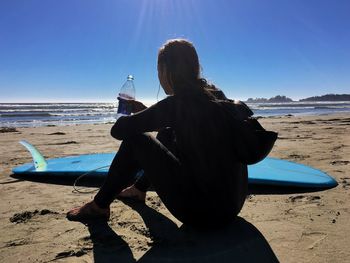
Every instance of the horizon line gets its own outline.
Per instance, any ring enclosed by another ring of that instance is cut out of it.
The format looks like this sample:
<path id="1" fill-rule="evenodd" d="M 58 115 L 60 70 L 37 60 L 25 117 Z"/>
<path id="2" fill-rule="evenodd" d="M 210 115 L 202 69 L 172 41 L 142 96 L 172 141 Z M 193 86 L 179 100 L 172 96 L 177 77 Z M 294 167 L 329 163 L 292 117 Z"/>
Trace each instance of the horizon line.
<path id="1" fill-rule="evenodd" d="M 0 101 L 1 104 L 22 103 L 20 104 L 29 103 L 117 103 L 117 100 L 105 99 L 107 100 L 88 100 L 90 99 L 82 100 L 77 100 L 75 101 L 70 99 L 54 100 L 48 99 L 38 100 L 32 99 L 34 100 L 30 101 L 27 99 L 17 99 L 19 100 Z M 277 96 L 285 97 L 290 99 L 294 102 L 297 102 L 303 99 L 305 99 L 313 97 L 320 97 L 328 95 L 350 95 L 345 93 L 341 94 L 333 93 L 326 93 L 328 94 L 308 96 L 301 98 L 292 98 L 288 96 L 284 95 L 276 95 L 269 98 L 263 97 L 253 97 L 249 96 L 249 97 L 245 99 L 241 98 L 237 98 L 234 100 L 239 100 L 244 102 L 249 100 L 247 99 L 269 99 L 273 98 Z M 144 104 L 151 105 L 157 103 L 157 99 L 151 98 L 142 98 L 137 100 L 144 103 Z M 160 98 L 158 101 L 162 100 L 164 98 Z"/>

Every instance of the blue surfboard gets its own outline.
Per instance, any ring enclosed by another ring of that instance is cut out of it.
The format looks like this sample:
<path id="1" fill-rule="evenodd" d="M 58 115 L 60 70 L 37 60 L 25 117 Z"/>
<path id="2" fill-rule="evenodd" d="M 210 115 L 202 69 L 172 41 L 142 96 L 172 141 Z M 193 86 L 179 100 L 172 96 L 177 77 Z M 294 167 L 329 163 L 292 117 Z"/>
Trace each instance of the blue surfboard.
<path id="1" fill-rule="evenodd" d="M 282 186 L 308 188 L 331 188 L 337 186 L 336 180 L 324 172 L 302 164 L 274 158 L 267 157 L 262 161 L 256 164 L 248 166 L 248 180 L 249 184 L 277 186 Z M 30 152 L 33 158 L 33 163 L 29 163 L 13 168 L 12 173 L 19 175 L 24 175 L 26 174 L 38 176 L 42 175 L 59 176 L 68 176 L 77 177 L 83 174 L 90 178 L 103 177 L 107 175 L 109 167 L 116 153 L 109 153 L 87 154 L 83 155 L 49 159 L 45 160 L 41 153 L 32 145 L 25 141 L 19 142 L 26 147 Z"/>

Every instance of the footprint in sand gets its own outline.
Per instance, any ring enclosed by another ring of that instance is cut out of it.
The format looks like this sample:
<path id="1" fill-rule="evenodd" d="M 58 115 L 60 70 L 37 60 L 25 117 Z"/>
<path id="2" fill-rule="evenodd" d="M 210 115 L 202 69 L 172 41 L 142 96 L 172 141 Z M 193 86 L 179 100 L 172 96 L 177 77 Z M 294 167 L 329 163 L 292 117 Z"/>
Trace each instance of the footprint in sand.
<path id="1" fill-rule="evenodd" d="M 341 181 L 342 187 L 346 189 L 350 188 L 350 177 L 344 177 L 339 179 L 341 179 Z"/>
<path id="2" fill-rule="evenodd" d="M 9 218 L 10 222 L 18 224 L 19 223 L 25 223 L 35 216 L 38 215 L 54 214 L 58 214 L 59 213 L 46 209 L 44 209 L 40 211 L 38 210 L 30 211 L 26 211 L 19 213 L 15 213 L 10 219 Z"/>
<path id="3" fill-rule="evenodd" d="M 66 135 L 66 133 L 62 132 L 56 132 L 47 134 L 48 135 Z"/>
<path id="4" fill-rule="evenodd" d="M 294 203 L 299 202 L 304 204 L 315 203 L 320 203 L 321 197 L 319 196 L 309 195 L 311 196 L 298 195 L 296 196 L 292 196 L 288 198 L 288 201 Z"/>
<path id="5" fill-rule="evenodd" d="M 304 247 L 307 247 L 308 249 L 312 249 L 314 248 L 324 240 L 327 236 L 325 233 L 321 232 L 303 232 L 301 238 L 300 243 L 302 243 Z"/>
<path id="6" fill-rule="evenodd" d="M 344 147 L 346 147 L 346 145 L 342 144 L 334 147 L 333 148 L 332 150 L 334 151 L 337 151 Z"/>
<path id="7" fill-rule="evenodd" d="M 338 161 L 333 161 L 329 164 L 334 165 L 348 165 L 350 162 L 350 161 L 336 160 Z"/>
<path id="8" fill-rule="evenodd" d="M 15 239 L 17 240 L 13 240 L 6 242 L 5 247 L 12 247 L 25 245 L 30 244 L 30 241 L 26 239 Z"/>
<path id="9" fill-rule="evenodd" d="M 74 144 L 78 144 L 78 142 L 74 141 L 67 141 L 65 142 L 60 142 L 48 144 L 49 145 L 63 145 Z"/>
<path id="10" fill-rule="evenodd" d="M 0 133 L 6 133 L 15 132 L 19 132 L 16 128 L 12 127 L 4 127 L 0 128 Z"/>
<path id="11" fill-rule="evenodd" d="M 73 250 L 64 251 L 57 254 L 56 255 L 54 260 L 56 260 L 71 257 L 79 257 L 84 255 L 87 254 L 88 250 L 92 250 L 90 249 L 81 248 L 81 249 L 75 251 Z"/>
<path id="12" fill-rule="evenodd" d="M 291 154 L 287 157 L 295 159 L 303 160 L 310 157 L 309 155 L 303 155 L 295 154 Z"/>

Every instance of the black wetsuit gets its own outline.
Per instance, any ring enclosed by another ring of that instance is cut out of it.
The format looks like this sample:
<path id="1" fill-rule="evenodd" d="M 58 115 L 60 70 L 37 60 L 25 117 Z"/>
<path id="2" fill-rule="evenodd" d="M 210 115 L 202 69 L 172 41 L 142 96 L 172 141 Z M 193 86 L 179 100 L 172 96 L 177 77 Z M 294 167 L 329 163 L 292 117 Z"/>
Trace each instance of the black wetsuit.
<path id="1" fill-rule="evenodd" d="M 180 96 L 176 95 L 168 97 L 145 110 L 131 116 L 121 117 L 111 129 L 111 135 L 115 138 L 123 141 L 118 152 L 111 165 L 106 181 L 94 199 L 98 206 L 103 208 L 108 207 L 118 193 L 126 187 L 134 183 L 134 175 L 142 168 L 145 172 L 144 176 L 135 185 L 141 190 L 151 184 L 169 211 L 177 218 L 184 223 L 200 226 L 228 222 L 238 214 L 242 207 L 247 194 L 247 166 L 236 159 L 232 131 L 227 124 L 227 118 L 216 101 L 204 96 Z M 146 132 L 159 131 L 159 140 L 151 136 Z"/>

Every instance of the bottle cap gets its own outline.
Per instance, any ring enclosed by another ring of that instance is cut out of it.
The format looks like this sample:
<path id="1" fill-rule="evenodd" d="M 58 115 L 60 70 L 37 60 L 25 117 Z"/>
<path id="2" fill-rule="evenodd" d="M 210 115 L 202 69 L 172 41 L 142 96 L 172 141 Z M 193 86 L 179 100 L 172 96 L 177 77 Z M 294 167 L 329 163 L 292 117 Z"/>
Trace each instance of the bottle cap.
<path id="1" fill-rule="evenodd" d="M 128 75 L 127 78 L 127 80 L 134 80 L 134 77 L 132 75 Z"/>

